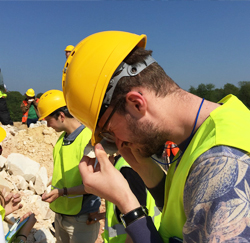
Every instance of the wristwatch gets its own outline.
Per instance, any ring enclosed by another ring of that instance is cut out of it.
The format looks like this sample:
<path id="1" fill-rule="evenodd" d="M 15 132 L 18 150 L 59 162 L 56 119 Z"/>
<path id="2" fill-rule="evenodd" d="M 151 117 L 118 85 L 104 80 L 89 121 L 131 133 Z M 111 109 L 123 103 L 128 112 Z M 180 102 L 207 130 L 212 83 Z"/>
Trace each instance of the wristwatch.
<path id="1" fill-rule="evenodd" d="M 67 188 L 65 187 L 63 187 L 63 195 L 64 197 L 68 195 L 67 190 Z"/>
<path id="2" fill-rule="evenodd" d="M 120 214 L 120 218 L 122 222 L 122 223 L 125 228 L 133 222 L 141 218 L 141 217 L 148 216 L 148 210 L 145 206 L 141 206 L 131 211 L 126 214 Z"/>

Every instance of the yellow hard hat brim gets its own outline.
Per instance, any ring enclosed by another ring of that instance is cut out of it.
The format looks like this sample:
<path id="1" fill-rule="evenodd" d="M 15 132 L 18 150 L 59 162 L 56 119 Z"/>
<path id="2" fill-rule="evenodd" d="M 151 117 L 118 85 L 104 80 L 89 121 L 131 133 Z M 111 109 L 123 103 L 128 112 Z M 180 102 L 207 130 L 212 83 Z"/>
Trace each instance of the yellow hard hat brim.
<path id="1" fill-rule="evenodd" d="M 64 99 L 63 92 L 59 90 L 50 90 L 48 91 L 47 91 L 40 97 L 37 108 L 38 108 L 39 116 L 40 114 L 39 120 L 42 120 L 51 114 L 51 113 L 60 108 L 66 106 L 65 100 Z"/>

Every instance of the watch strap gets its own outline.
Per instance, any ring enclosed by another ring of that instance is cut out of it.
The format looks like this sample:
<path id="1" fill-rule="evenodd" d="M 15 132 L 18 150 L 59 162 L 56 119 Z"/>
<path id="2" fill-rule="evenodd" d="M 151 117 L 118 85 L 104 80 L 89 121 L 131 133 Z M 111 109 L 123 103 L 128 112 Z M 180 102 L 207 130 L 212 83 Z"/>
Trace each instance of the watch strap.
<path id="1" fill-rule="evenodd" d="M 126 214 L 120 214 L 120 217 L 123 224 L 125 228 L 133 222 L 137 220 L 138 219 L 142 218 L 140 217 L 148 216 L 148 210 L 145 206 L 141 206 L 131 211 Z"/>
<path id="2" fill-rule="evenodd" d="M 63 196 L 67 196 L 68 195 L 67 190 L 67 188 L 65 187 L 63 187 Z"/>

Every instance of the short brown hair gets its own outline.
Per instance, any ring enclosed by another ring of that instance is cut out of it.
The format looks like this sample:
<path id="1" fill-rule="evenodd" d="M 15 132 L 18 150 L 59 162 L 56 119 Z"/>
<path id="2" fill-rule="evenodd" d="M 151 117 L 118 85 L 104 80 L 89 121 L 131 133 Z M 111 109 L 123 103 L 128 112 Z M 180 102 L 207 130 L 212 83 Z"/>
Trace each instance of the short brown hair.
<path id="1" fill-rule="evenodd" d="M 66 117 L 70 118 L 74 118 L 70 113 L 67 107 L 68 106 L 63 106 L 65 107 L 61 107 L 54 111 L 49 115 L 48 116 L 54 117 L 57 121 L 58 119 L 58 118 L 60 114 L 60 112 L 63 112 Z"/>
<path id="2" fill-rule="evenodd" d="M 119 103 L 119 107 L 118 111 L 125 112 L 125 106 L 126 102 L 125 97 L 128 92 L 135 87 L 143 87 L 150 90 L 154 91 L 156 96 L 160 96 L 164 97 L 168 94 L 172 93 L 180 87 L 165 73 L 162 67 L 155 62 L 150 65 L 142 71 L 137 75 L 132 77 L 122 77 L 117 84 L 112 99 L 111 105 Z M 135 47 L 129 55 L 125 58 L 124 62 L 130 65 L 140 62 L 144 61 L 146 57 L 152 54 L 152 50 L 145 50 L 140 47 Z"/>

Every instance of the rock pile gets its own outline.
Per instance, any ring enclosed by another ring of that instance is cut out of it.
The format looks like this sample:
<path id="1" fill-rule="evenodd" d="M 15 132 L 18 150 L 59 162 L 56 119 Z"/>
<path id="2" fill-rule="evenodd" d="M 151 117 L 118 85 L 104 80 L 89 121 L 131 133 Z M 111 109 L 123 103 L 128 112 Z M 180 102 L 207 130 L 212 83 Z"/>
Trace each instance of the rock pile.
<path id="1" fill-rule="evenodd" d="M 15 123 L 15 126 L 1 126 L 6 130 L 7 134 L 5 139 L 2 144 L 3 148 L 3 156 L 7 158 L 11 153 L 19 153 L 35 161 L 47 169 L 48 176 L 51 176 L 53 171 L 53 157 L 52 153 L 55 143 L 56 145 L 57 140 L 61 133 L 57 133 L 54 129 L 47 127 L 46 123 L 47 122 L 43 121 L 36 124 L 31 124 L 30 128 L 27 128 L 27 126 L 20 123 Z"/>
<path id="2" fill-rule="evenodd" d="M 4 189 L 8 192 L 12 191 L 20 193 L 22 197 L 23 208 L 8 216 L 11 221 L 18 217 L 30 211 L 36 214 L 37 222 L 28 237 L 27 243 L 42 242 L 54 243 L 55 239 L 53 235 L 54 229 L 52 225 L 54 218 L 54 212 L 49 209 L 49 204 L 41 200 L 41 196 L 45 191 L 49 192 L 53 169 L 53 149 L 56 142 L 61 133 L 57 133 L 54 129 L 47 127 L 46 122 L 43 121 L 36 124 L 31 124 L 30 128 L 20 123 L 15 123 L 14 126 L 2 126 L 6 131 L 7 134 L 5 140 L 2 142 L 3 152 L 0 158 L 0 190 Z M 6 223 L 4 223 L 4 229 L 6 233 L 10 226 Z M 101 224 L 100 233 L 102 232 L 104 222 L 102 220 Z M 100 234 L 96 243 L 102 242 Z M 101 211 L 105 210 L 104 201 L 103 202 Z"/>
<path id="3" fill-rule="evenodd" d="M 0 190 L 11 191 L 21 193 L 23 208 L 8 216 L 12 221 L 19 216 L 21 216 L 30 210 L 35 213 L 37 219 L 37 223 L 28 238 L 28 242 L 45 242 L 52 243 L 56 241 L 53 235 L 54 229 L 52 225 L 54 217 L 54 212 L 49 209 L 49 204 L 41 200 L 41 195 L 46 191 L 50 190 L 50 185 L 53 169 L 53 158 L 52 154 L 53 148 L 60 134 L 53 129 L 47 127 L 45 122 L 40 122 L 36 124 L 32 124 L 30 128 L 28 128 L 24 125 L 17 123 L 13 126 L 2 126 L 6 131 L 7 134 L 5 139 L 2 143 L 3 153 L 0 157 Z M 7 223 L 4 223 L 4 229 L 6 233 L 10 227 Z"/>

